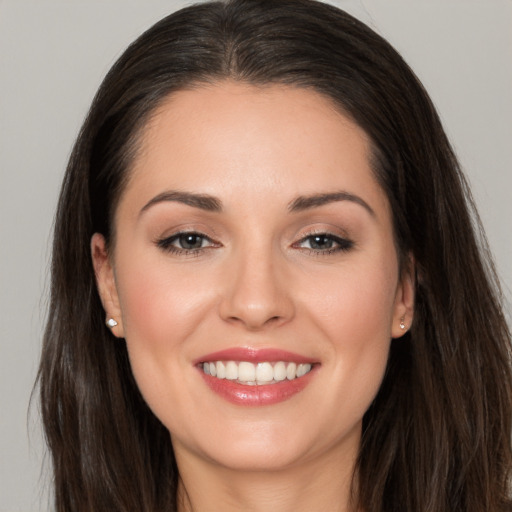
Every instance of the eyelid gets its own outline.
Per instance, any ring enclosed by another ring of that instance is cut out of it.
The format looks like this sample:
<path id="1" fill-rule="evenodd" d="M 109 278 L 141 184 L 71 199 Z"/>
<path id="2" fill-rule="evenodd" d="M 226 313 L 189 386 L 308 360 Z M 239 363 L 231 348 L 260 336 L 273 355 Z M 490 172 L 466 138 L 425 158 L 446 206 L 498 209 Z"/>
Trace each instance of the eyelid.
<path id="1" fill-rule="evenodd" d="M 197 256 L 206 250 L 212 248 L 219 247 L 222 245 L 209 236 L 197 229 L 182 229 L 169 235 L 158 238 L 154 241 L 155 245 L 164 251 L 175 254 L 188 256 L 192 255 Z M 197 236 L 209 242 L 209 245 L 205 247 L 194 248 L 188 249 L 178 247 L 172 244 L 182 236 L 186 236 L 187 235 L 192 235 Z"/>
<path id="2" fill-rule="evenodd" d="M 353 240 L 346 235 L 335 234 L 331 230 L 325 229 L 315 229 L 303 235 L 302 235 L 300 239 L 292 244 L 292 247 L 303 250 L 315 255 L 327 255 L 340 252 L 346 252 L 352 249 L 355 245 Z M 315 236 L 323 236 L 337 244 L 337 247 L 323 249 L 316 249 L 299 246 Z"/>
<path id="3" fill-rule="evenodd" d="M 154 240 L 155 245 L 162 250 L 169 253 L 173 253 L 177 255 L 191 256 L 192 255 L 197 256 L 209 249 L 221 247 L 223 245 L 201 230 L 192 228 L 183 228 L 168 235 L 159 237 Z M 346 252 L 350 250 L 354 247 L 354 241 L 345 234 L 334 233 L 332 228 L 328 229 L 318 227 L 302 234 L 300 238 L 291 245 L 291 247 L 297 249 L 308 252 L 315 255 L 327 255 L 340 252 Z M 200 237 L 203 242 L 207 242 L 206 246 L 187 248 L 175 245 L 181 236 L 188 236 Z M 324 237 L 334 243 L 335 247 L 318 248 L 310 247 L 302 247 L 302 245 L 314 237 Z"/>

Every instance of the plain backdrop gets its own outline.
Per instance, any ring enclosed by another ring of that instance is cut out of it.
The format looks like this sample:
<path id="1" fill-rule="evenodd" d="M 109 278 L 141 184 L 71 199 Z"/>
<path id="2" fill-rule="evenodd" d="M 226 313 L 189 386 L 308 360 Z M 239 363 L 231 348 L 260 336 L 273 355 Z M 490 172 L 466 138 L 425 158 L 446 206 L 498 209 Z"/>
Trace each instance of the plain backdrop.
<path id="1" fill-rule="evenodd" d="M 61 179 L 72 144 L 93 96 L 103 76 L 128 43 L 157 20 L 187 3 L 179 0 L 0 0 L 0 340 L 0 512 L 49 511 L 47 487 L 49 471 L 45 464 L 36 399 L 28 414 L 30 394 L 36 374 L 45 314 L 51 225 Z M 420 77 L 438 108 L 446 129 L 470 180 L 507 295 L 512 287 L 512 136 L 512 0 L 332 0 L 380 32 L 398 49 Z"/>

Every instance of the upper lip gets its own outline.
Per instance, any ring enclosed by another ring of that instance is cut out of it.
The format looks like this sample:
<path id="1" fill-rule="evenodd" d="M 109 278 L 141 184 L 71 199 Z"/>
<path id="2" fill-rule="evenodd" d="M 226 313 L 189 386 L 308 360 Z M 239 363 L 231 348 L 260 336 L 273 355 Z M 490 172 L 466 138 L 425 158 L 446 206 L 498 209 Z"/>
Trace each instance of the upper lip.
<path id="1" fill-rule="evenodd" d="M 220 361 L 244 361 L 256 363 L 261 362 L 276 362 L 280 361 L 300 363 L 313 363 L 312 357 L 307 357 L 299 354 L 279 349 L 271 348 L 232 347 L 230 348 L 210 353 L 200 357 L 194 361 L 195 365 L 205 362 Z"/>

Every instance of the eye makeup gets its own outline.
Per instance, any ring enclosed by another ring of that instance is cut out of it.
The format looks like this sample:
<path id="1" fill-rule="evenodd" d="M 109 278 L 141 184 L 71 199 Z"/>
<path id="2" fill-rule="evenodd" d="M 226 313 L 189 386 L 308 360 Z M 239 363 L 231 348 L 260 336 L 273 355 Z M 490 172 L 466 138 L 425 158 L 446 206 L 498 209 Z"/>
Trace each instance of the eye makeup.
<path id="1" fill-rule="evenodd" d="M 156 245 L 161 249 L 172 254 L 178 255 L 189 256 L 193 255 L 198 256 L 206 250 L 221 247 L 222 244 L 213 240 L 202 232 L 183 230 L 169 236 L 156 240 Z M 326 231 L 315 231 L 304 236 L 298 241 L 291 245 L 292 248 L 301 250 L 309 254 L 317 256 L 326 256 L 342 252 L 347 252 L 354 247 L 354 242 L 346 237 L 342 237 Z"/>
<path id="2" fill-rule="evenodd" d="M 353 248 L 354 244 L 351 240 L 333 234 L 328 232 L 314 232 L 304 237 L 292 246 L 306 251 L 310 254 L 321 255 L 329 255 L 340 252 L 346 252 Z"/>
<path id="3" fill-rule="evenodd" d="M 176 255 L 190 256 L 193 255 L 198 256 L 207 249 L 211 248 L 220 247 L 221 245 L 213 240 L 205 234 L 195 231 L 189 231 L 183 230 L 164 238 L 159 239 L 156 241 L 156 245 L 163 250 Z"/>

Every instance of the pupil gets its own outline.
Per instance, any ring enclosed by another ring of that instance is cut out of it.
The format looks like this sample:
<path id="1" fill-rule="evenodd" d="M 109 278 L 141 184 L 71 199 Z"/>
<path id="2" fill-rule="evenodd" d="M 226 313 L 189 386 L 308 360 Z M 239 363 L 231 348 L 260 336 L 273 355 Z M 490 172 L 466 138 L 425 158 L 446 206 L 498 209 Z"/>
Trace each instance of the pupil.
<path id="1" fill-rule="evenodd" d="M 182 248 L 187 249 L 196 249 L 201 247 L 202 243 L 202 238 L 198 235 L 191 234 L 187 234 L 185 235 L 181 235 L 179 240 L 182 247 Z"/>
<path id="2" fill-rule="evenodd" d="M 327 249 L 332 248 L 333 244 L 333 240 L 325 236 L 314 236 L 311 241 L 310 243 L 312 248 L 317 249 Z"/>

